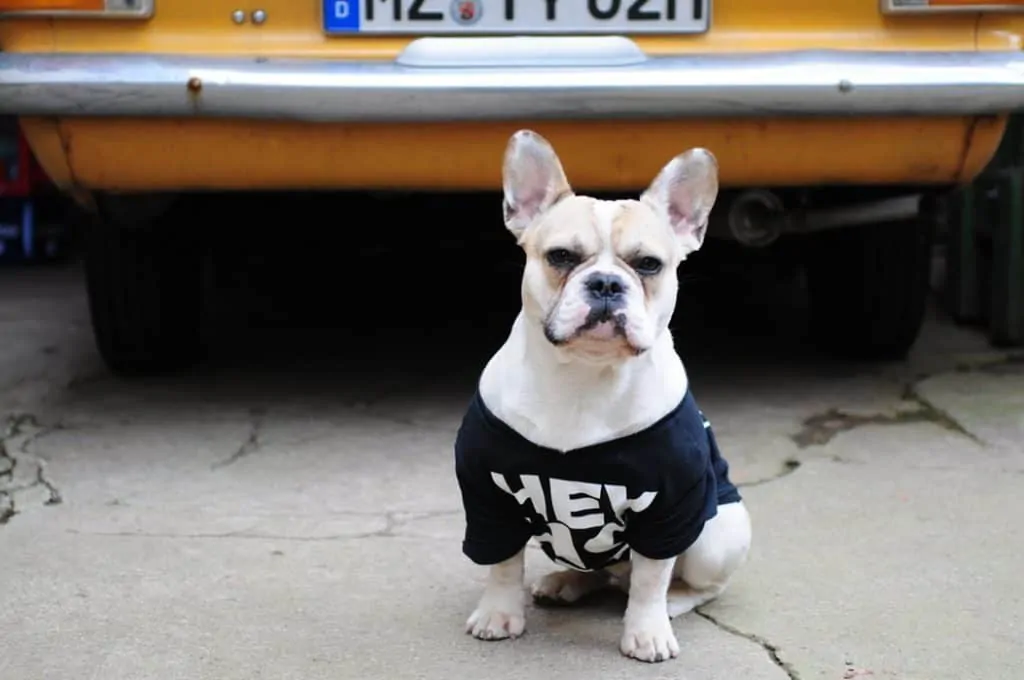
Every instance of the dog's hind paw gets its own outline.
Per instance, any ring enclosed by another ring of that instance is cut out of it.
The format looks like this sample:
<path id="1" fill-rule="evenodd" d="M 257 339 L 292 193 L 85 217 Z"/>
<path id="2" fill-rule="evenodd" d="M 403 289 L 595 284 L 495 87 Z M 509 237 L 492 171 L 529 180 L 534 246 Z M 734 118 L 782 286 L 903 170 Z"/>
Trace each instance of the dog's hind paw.
<path id="1" fill-rule="evenodd" d="M 610 581 L 605 574 L 598 572 L 582 572 L 565 570 L 548 574 L 536 581 L 531 588 L 532 597 L 538 604 L 549 605 L 563 605 L 575 603 L 584 597 L 607 586 Z"/>

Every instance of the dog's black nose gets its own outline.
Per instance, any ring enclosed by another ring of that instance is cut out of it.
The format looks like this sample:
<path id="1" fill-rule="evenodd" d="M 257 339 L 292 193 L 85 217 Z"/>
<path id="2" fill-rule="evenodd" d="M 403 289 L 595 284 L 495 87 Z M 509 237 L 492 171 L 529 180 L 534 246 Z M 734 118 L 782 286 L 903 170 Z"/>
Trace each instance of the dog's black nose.
<path id="1" fill-rule="evenodd" d="M 585 283 L 587 290 L 592 298 L 604 301 L 615 300 L 620 298 L 624 295 L 626 286 L 622 279 L 617 275 L 605 273 L 595 273 L 588 277 Z"/>

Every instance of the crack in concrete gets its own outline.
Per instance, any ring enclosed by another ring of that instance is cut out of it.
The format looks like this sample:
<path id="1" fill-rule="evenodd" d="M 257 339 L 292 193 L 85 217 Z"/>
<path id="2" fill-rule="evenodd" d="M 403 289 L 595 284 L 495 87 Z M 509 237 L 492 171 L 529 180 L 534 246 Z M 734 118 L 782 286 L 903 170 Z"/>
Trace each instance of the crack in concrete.
<path id="1" fill-rule="evenodd" d="M 398 416 L 389 416 L 382 414 L 363 412 L 360 415 L 379 421 L 427 431 L 443 433 L 450 433 L 453 429 L 445 425 L 439 426 L 417 420 L 411 417 L 405 418 Z"/>
<path id="2" fill-rule="evenodd" d="M 950 369 L 930 374 L 921 374 L 905 385 L 900 396 L 902 401 L 911 404 L 913 408 L 884 413 L 856 414 L 833 408 L 821 413 L 813 414 L 805 419 L 800 430 L 789 437 L 801 449 L 826 445 L 839 434 L 870 425 L 899 425 L 917 423 L 929 423 L 965 438 L 982 447 L 989 446 L 986 442 L 969 430 L 948 412 L 940 408 L 923 396 L 917 387 L 924 381 L 934 377 L 952 372 L 960 373 L 981 372 L 999 375 L 1024 370 L 1024 352 L 1010 352 L 993 357 L 989 356 L 962 361 Z M 793 474 L 802 465 L 802 461 L 795 457 L 784 460 L 782 469 L 773 476 L 738 484 L 739 488 L 755 487 L 773 482 Z M 854 462 L 833 455 L 833 462 L 848 464 Z"/>
<path id="3" fill-rule="evenodd" d="M 920 394 L 917 388 L 918 383 L 930 375 L 905 385 L 901 397 L 903 401 L 914 405 L 914 408 L 885 413 L 856 414 L 833 408 L 821 413 L 811 415 L 803 421 L 801 430 L 790 437 L 800 449 L 827 445 L 839 434 L 870 425 L 899 425 L 917 423 L 930 423 L 966 438 L 980 446 L 986 445 L 981 439 L 969 431 L 947 412 L 937 407 Z"/>
<path id="4" fill-rule="evenodd" d="M 761 636 L 743 631 L 731 625 L 724 622 L 700 608 L 696 608 L 695 613 L 721 630 L 735 636 L 752 642 L 760 646 L 767 654 L 772 663 L 785 673 L 790 680 L 800 680 L 800 675 L 794 666 L 781 658 L 781 650 L 778 646 Z"/>
<path id="5" fill-rule="evenodd" d="M 338 513 L 336 514 L 366 517 L 378 517 L 384 519 L 384 527 L 370 531 L 334 534 L 325 536 L 299 536 L 244 530 L 216 533 L 193 533 L 122 531 L 99 532 L 68 529 L 67 534 L 101 537 L 119 537 L 165 539 L 227 539 L 250 540 L 274 540 L 309 543 L 374 538 L 419 538 L 414 534 L 398 534 L 398 530 L 412 522 L 420 520 L 461 514 L 462 509 L 412 513 L 398 511 L 383 513 Z"/>
<path id="6" fill-rule="evenodd" d="M 8 415 L 3 433 L 0 437 L 0 494 L 0 526 L 8 524 L 20 511 L 16 499 L 16 494 L 38 488 L 44 489 L 48 496 L 43 505 L 57 505 L 64 501 L 59 489 L 46 474 L 46 461 L 32 453 L 32 447 L 41 438 L 64 427 L 59 424 L 49 427 L 42 426 L 33 414 Z M 30 461 L 36 466 L 29 482 L 18 484 L 15 480 L 15 475 L 21 464 Z M 24 436 L 18 448 L 17 455 L 10 450 L 12 442 Z M 35 428 L 34 432 L 26 432 L 30 428 Z"/>
<path id="7" fill-rule="evenodd" d="M 735 484 L 739 488 L 747 488 L 759 486 L 777 481 L 792 474 L 801 467 L 802 462 L 795 458 L 789 458 L 783 461 L 782 468 L 778 473 L 772 476 Z"/>
<path id="8" fill-rule="evenodd" d="M 966 373 L 977 372 L 1001 375 L 1008 373 L 1016 373 L 1024 369 L 1024 352 L 1012 352 L 994 357 L 987 357 L 979 359 L 960 361 L 953 370 L 958 373 Z"/>
<path id="9" fill-rule="evenodd" d="M 10 491 L 6 485 L 0 487 L 0 526 L 7 524 L 17 513 L 12 491 Z M 13 481 L 13 477 L 18 461 L 9 452 L 4 439 L 0 439 L 0 463 L 7 465 L 4 469 L 0 471 L 0 481 L 5 482 L 8 484 Z"/>
<path id="10" fill-rule="evenodd" d="M 912 404 L 913 408 L 887 413 L 856 414 L 833 408 L 821 413 L 814 414 L 803 420 L 801 430 L 789 436 L 800 449 L 827 445 L 839 434 L 870 425 L 897 425 L 917 423 L 929 423 L 968 439 L 979 446 L 988 446 L 986 442 L 966 428 L 948 412 L 940 408 L 923 396 L 918 389 L 919 383 L 950 371 L 944 371 L 934 374 L 921 374 L 904 386 L 900 397 L 902 401 Z M 965 361 L 956 365 L 952 370 L 959 373 L 972 372 L 984 372 L 1000 374 L 1007 371 L 1017 371 L 1024 366 L 1024 353 L 1009 353 L 995 357 L 988 357 L 970 362 Z M 793 456 L 785 460 L 780 471 L 772 476 L 737 484 L 737 488 L 750 488 L 775 482 L 796 472 L 804 462 Z M 833 463 L 853 463 L 838 456 L 832 456 Z"/>
<path id="11" fill-rule="evenodd" d="M 260 450 L 262 446 L 261 435 L 263 424 L 263 418 L 266 414 L 265 411 L 255 409 L 251 411 L 252 419 L 249 432 L 246 438 L 232 454 L 226 458 L 211 465 L 211 470 L 216 470 L 229 466 L 250 455 Z"/>
<path id="12" fill-rule="evenodd" d="M 790 436 L 794 443 L 801 449 L 828 444 L 839 434 L 870 425 L 896 425 L 916 423 L 929 423 L 965 438 L 980 446 L 988 446 L 982 439 L 970 431 L 949 413 L 935 405 L 920 393 L 917 385 L 934 376 L 922 375 L 905 385 L 900 396 L 902 401 L 912 404 L 915 408 L 891 413 L 851 414 L 835 408 L 806 418 L 800 431 Z M 766 653 L 772 663 L 785 673 L 789 680 L 800 680 L 800 674 L 794 666 L 783 659 L 781 649 L 764 637 L 743 631 L 721 620 L 698 607 L 695 613 L 721 630 L 759 645 Z M 1007 355 L 999 358 L 970 365 L 962 364 L 955 368 L 955 372 L 981 371 L 995 373 L 1018 370 L 1019 366 L 1024 365 L 1024 353 Z M 792 474 L 801 467 L 802 461 L 794 457 L 784 460 L 782 469 L 773 476 L 738 484 L 738 488 L 749 488 L 774 482 Z M 850 678 L 872 672 L 848 668 L 843 677 Z M 838 463 L 852 462 L 833 455 L 832 460 Z"/>
<path id="13" fill-rule="evenodd" d="M 928 421 L 933 423 L 949 431 L 960 435 L 980 446 L 988 445 L 976 435 L 968 430 L 948 412 L 938 407 L 918 392 L 918 384 L 922 381 L 919 380 L 906 385 L 901 396 L 903 400 L 917 404 L 920 411 L 929 415 Z"/>
<path id="14" fill-rule="evenodd" d="M 68 533 L 76 535 L 98 537 L 137 538 L 187 540 L 192 539 L 214 539 L 223 540 L 227 539 L 244 540 L 274 540 L 290 542 L 327 542 L 345 540 L 353 540 L 377 536 L 378 532 L 346 534 L 337 534 L 325 536 L 292 536 L 284 534 L 237 532 L 214 533 L 141 532 L 127 531 L 104 532 L 82 531 L 68 529 Z"/>

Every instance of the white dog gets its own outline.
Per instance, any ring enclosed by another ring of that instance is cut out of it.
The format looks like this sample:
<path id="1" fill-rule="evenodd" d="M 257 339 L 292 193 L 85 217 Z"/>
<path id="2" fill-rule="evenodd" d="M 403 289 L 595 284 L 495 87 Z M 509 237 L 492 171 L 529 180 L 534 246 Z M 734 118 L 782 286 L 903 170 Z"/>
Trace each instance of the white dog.
<path id="1" fill-rule="evenodd" d="M 540 579 L 531 590 L 536 601 L 569 603 L 616 582 L 629 593 L 620 648 L 624 655 L 651 663 L 675 657 L 680 651 L 669 620 L 718 596 L 747 556 L 751 540 L 750 519 L 709 426 L 689 390 L 688 379 L 668 328 L 677 298 L 677 265 L 701 246 L 718 189 L 717 162 L 709 151 L 694 148 L 670 161 L 638 200 L 605 201 L 573 194 L 553 147 L 537 133 L 521 130 L 511 137 L 504 158 L 504 221 L 526 253 L 521 310 L 504 345 L 487 364 L 456 440 L 456 469 L 467 520 L 463 552 L 476 563 L 490 567 L 484 594 L 467 622 L 467 632 L 487 641 L 518 636 L 524 631 L 524 547 L 534 537 L 551 560 L 568 568 Z"/>

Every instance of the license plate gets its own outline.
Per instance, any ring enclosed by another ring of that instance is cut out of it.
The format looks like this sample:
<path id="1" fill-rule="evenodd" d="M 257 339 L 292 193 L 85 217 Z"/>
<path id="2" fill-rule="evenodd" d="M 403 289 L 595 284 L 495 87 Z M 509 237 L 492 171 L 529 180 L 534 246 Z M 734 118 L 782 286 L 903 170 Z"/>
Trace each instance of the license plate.
<path id="1" fill-rule="evenodd" d="M 638 34 L 642 33 L 683 34 L 701 33 L 708 31 L 711 0 L 322 0 L 324 31 L 328 34 L 424 34 L 428 35 L 479 34 L 576 34 Z"/>

